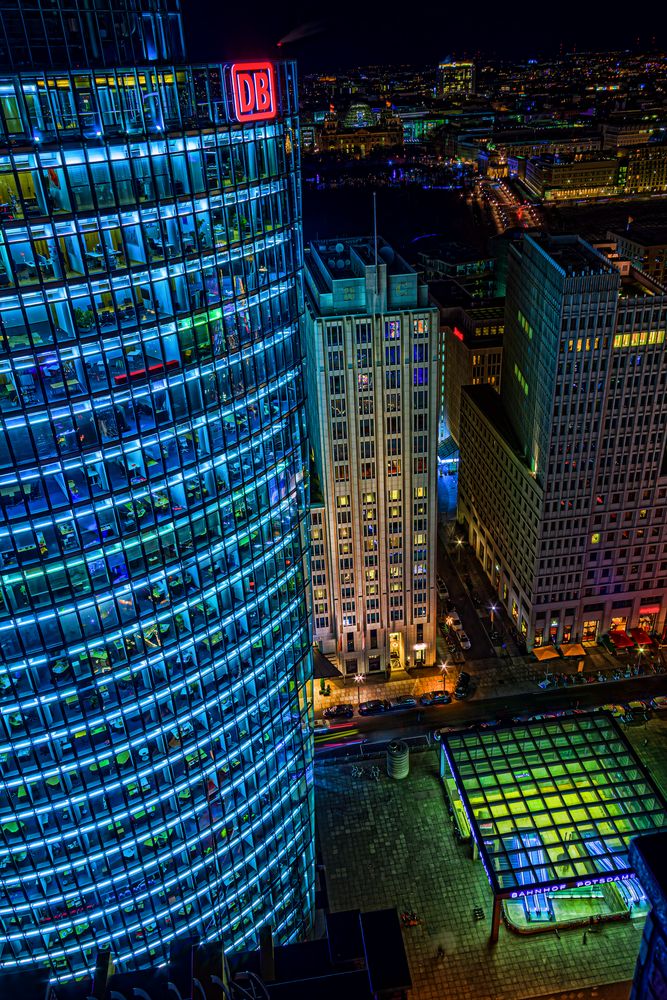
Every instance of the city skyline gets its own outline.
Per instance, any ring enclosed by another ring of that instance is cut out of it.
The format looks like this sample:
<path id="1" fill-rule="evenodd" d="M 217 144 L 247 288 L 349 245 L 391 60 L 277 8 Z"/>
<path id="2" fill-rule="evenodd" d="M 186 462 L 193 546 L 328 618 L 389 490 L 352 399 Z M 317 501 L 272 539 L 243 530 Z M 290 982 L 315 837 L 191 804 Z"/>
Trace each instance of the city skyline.
<path id="1" fill-rule="evenodd" d="M 106 1000 L 110 997 L 306 1000 L 342 993 L 363 1000 L 481 1000 L 593 994 L 601 1000 L 651 1000 L 667 978 L 667 206 L 667 64 L 662 10 L 652 20 L 572 2 L 548 12 L 492 7 L 390 9 L 348 0 L 319 14 L 304 3 L 231 9 L 205 0 L 0 0 L 0 1000 Z"/>

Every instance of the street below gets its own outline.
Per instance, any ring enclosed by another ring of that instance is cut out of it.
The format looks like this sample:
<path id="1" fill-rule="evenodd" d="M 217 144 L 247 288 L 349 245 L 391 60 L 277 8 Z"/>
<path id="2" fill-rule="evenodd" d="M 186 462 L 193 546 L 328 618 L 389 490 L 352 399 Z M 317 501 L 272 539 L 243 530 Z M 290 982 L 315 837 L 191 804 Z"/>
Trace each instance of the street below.
<path id="1" fill-rule="evenodd" d="M 348 723 L 340 723 L 331 727 L 328 733 L 316 737 L 316 756 L 337 756 L 355 752 L 371 752 L 374 745 L 380 746 L 390 740 L 424 736 L 440 728 L 470 725 L 492 721 L 508 721 L 519 715 L 534 715 L 555 711 L 583 710 L 641 699 L 647 700 L 658 695 L 667 695 L 667 673 L 624 680 L 573 686 L 503 696 L 480 700 L 454 701 L 448 705 L 415 708 L 363 717 L 356 714 Z"/>

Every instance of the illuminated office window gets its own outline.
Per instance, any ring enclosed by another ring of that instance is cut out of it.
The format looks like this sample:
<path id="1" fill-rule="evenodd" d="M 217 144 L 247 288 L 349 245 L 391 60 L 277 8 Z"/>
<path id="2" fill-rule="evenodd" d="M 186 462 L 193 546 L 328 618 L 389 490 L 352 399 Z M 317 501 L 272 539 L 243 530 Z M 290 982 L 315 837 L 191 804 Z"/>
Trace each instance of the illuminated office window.
<path id="1" fill-rule="evenodd" d="M 257 929 L 268 922 L 283 943 L 308 932 L 313 901 L 312 783 L 307 691 L 310 663 L 304 572 L 307 517 L 306 444 L 298 322 L 301 269 L 297 187 L 295 74 L 292 64 L 276 65 L 278 112 L 274 120 L 241 125 L 225 119 L 222 66 L 153 67 L 122 74 L 84 70 L 45 75 L 35 71 L 2 79 L 1 127 L 21 145 L 0 159 L 0 571 L 0 812 L 0 920 L 3 969 L 48 962 L 62 980 L 94 968 L 96 951 L 108 946 L 119 970 L 165 960 L 171 938 L 195 931 L 232 949 L 256 942 Z"/>

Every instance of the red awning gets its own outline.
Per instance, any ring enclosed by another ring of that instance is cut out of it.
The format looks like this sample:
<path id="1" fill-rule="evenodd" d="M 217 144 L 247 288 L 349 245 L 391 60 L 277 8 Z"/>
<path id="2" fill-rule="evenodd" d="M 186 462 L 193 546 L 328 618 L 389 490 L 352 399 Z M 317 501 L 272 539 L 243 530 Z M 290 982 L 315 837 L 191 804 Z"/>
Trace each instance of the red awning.
<path id="1" fill-rule="evenodd" d="M 629 630 L 629 635 L 633 638 L 637 645 L 642 646 L 653 646 L 654 642 L 650 636 L 645 630 L 638 628 L 633 628 Z"/>
<path id="2" fill-rule="evenodd" d="M 659 614 L 662 606 L 658 603 L 644 606 L 640 606 L 639 614 L 644 615 Z"/>
<path id="3" fill-rule="evenodd" d="M 618 649 L 626 649 L 634 646 L 635 642 L 627 632 L 617 629 L 609 632 L 609 638 L 617 650 Z"/>

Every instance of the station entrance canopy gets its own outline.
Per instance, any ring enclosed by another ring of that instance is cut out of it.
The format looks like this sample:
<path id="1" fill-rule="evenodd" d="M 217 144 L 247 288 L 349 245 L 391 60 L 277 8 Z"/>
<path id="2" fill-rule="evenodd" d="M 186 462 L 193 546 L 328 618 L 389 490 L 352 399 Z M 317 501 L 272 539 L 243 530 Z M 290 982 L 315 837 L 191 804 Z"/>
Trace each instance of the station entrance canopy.
<path id="1" fill-rule="evenodd" d="M 496 936 L 500 900 L 521 898 L 530 894 L 623 879 L 633 875 L 628 856 L 630 841 L 635 835 L 652 832 L 667 825 L 667 805 L 615 721 L 605 713 L 563 717 L 489 729 L 443 734 L 442 751 L 467 814 L 473 837 L 495 895 L 493 940 Z"/>

